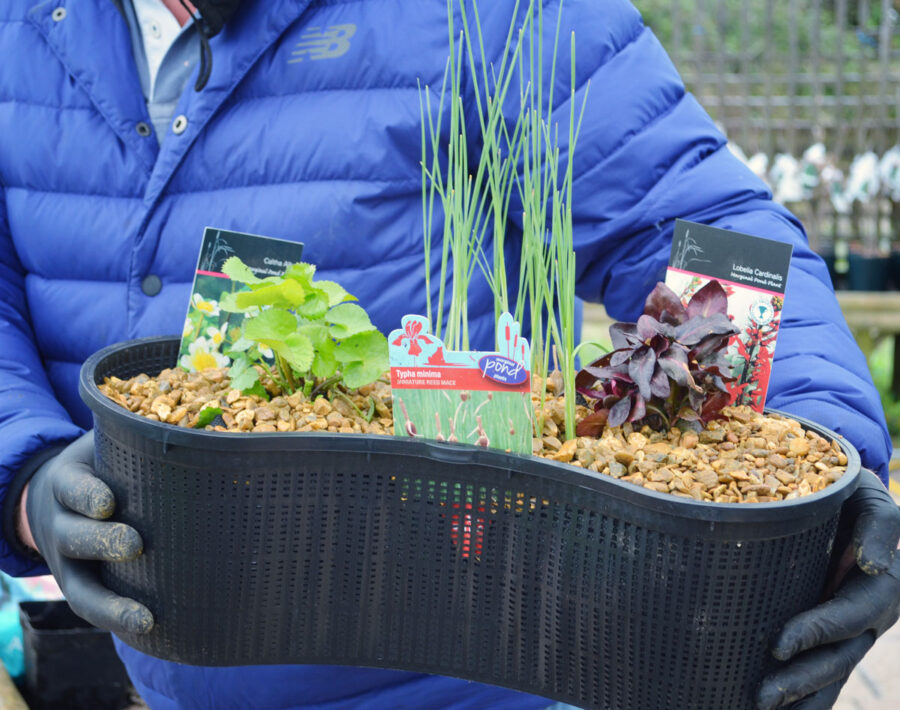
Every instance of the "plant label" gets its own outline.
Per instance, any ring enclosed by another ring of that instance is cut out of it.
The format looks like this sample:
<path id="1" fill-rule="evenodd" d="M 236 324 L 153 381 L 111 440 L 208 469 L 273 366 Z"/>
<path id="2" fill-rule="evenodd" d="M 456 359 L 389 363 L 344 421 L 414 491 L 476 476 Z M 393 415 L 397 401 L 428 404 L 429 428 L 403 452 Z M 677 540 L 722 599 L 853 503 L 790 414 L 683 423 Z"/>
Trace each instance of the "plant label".
<path id="1" fill-rule="evenodd" d="M 223 263 L 230 257 L 238 256 L 258 278 L 283 275 L 290 265 L 301 261 L 304 244 L 274 238 L 207 227 L 204 231 L 180 345 L 178 364 L 190 371 L 229 366 L 231 361 L 224 351 L 239 338 L 242 314 L 225 312 L 218 307 L 223 293 L 247 289 L 243 286 L 234 282 L 222 272 Z"/>
<path id="2" fill-rule="evenodd" d="M 530 345 L 520 334 L 520 328 L 509 313 L 503 313 L 497 323 L 497 348 L 496 352 L 448 351 L 440 339 L 432 335 L 428 319 L 418 315 L 405 315 L 401 321 L 401 328 L 392 331 L 388 339 L 392 388 L 394 395 L 394 431 L 397 436 L 419 437 L 451 442 L 462 442 L 524 454 L 532 453 L 532 413 L 530 375 Z"/>
<path id="3" fill-rule="evenodd" d="M 732 396 L 731 404 L 749 404 L 755 411 L 763 412 L 777 336 L 780 325 L 792 248 L 789 244 L 677 219 L 674 234 L 671 255 L 665 282 L 686 303 L 694 293 L 712 279 L 719 281 L 728 295 L 728 315 L 741 332 L 731 338 L 726 354 L 735 380 L 726 384 Z"/>

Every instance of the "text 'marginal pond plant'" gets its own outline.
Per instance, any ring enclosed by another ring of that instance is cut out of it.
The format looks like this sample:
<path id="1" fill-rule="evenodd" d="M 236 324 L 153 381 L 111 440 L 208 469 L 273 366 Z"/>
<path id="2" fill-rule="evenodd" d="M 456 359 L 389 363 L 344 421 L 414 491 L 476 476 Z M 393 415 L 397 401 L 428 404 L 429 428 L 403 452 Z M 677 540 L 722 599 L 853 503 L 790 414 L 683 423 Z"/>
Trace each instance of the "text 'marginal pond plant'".
<path id="1" fill-rule="evenodd" d="M 636 323 L 615 323 L 609 328 L 614 350 L 578 372 L 576 380 L 577 390 L 592 403 L 594 411 L 577 424 L 578 436 L 598 436 L 605 426 L 619 426 L 627 421 L 663 432 L 674 426 L 699 430 L 710 421 L 721 416 L 721 411 L 731 400 L 724 383 L 732 379 L 724 353 L 730 338 L 739 332 L 727 315 L 727 295 L 718 281 L 712 280 L 697 292 L 685 306 L 671 289 L 663 283 L 658 284 L 646 300 L 643 314 Z"/>

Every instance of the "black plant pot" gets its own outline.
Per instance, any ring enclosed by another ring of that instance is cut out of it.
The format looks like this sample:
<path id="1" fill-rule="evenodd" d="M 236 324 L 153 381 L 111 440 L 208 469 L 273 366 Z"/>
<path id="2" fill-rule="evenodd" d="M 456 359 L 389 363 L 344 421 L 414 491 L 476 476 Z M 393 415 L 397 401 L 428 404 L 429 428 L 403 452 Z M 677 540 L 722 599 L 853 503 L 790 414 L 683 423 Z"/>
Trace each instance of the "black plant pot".
<path id="1" fill-rule="evenodd" d="M 900 290 L 900 250 L 893 250 L 890 256 L 890 285 L 895 290 Z"/>
<path id="2" fill-rule="evenodd" d="M 132 687 L 124 667 L 115 650 L 110 633 L 96 628 L 74 614 L 65 601 L 20 601 L 20 619 L 23 631 L 26 673 L 24 690 L 32 710 L 70 710 L 74 708 L 92 708 L 98 710 L 118 710 L 129 704 Z"/>
<path id="3" fill-rule="evenodd" d="M 838 260 L 833 250 L 826 250 L 819 254 L 825 263 L 833 286 L 834 290 L 841 290 L 846 288 L 847 284 L 847 273 L 837 271 L 837 264 Z"/>
<path id="4" fill-rule="evenodd" d="M 136 527 L 145 541 L 145 554 L 134 562 L 103 565 L 104 582 L 117 592 L 145 602 L 158 622 L 147 635 L 126 637 L 128 644 L 153 655 L 191 664 L 216 665 L 315 663 L 409 669 L 511 687 L 589 708 L 750 710 L 757 683 L 774 662 L 766 646 L 783 621 L 816 603 L 822 590 L 841 504 L 857 486 L 860 461 L 854 449 L 838 438 L 850 461 L 847 474 L 823 492 L 796 500 L 747 506 L 695 502 L 650 491 L 565 464 L 462 445 L 353 434 L 235 434 L 181 429 L 134 415 L 105 398 L 95 385 L 106 377 L 154 373 L 175 363 L 178 339 L 144 339 L 110 347 L 92 356 L 81 370 L 80 393 L 94 412 L 97 472 L 118 498 L 115 518 Z M 830 439 L 837 435 L 809 424 Z"/>
<path id="5" fill-rule="evenodd" d="M 872 256 L 855 253 L 850 253 L 849 260 L 848 287 L 854 291 L 887 291 L 890 266 L 890 258 L 882 256 Z"/>

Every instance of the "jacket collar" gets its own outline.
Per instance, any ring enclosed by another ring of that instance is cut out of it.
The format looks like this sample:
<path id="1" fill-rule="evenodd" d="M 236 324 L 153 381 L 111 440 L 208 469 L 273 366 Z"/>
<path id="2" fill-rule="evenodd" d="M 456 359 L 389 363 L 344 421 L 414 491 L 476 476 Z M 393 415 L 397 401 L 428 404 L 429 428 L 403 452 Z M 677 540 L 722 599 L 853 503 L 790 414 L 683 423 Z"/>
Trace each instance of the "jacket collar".
<path id="1" fill-rule="evenodd" d="M 124 19 L 113 3 L 108 0 L 90 2 L 66 0 L 49 0 L 33 6 L 28 16 L 77 84 L 87 93 L 97 109 L 126 146 L 138 155 L 149 171 L 154 164 L 157 148 L 155 140 L 140 136 L 136 130 L 136 124 L 149 119 L 133 57 L 129 35 Z M 137 87 L 132 91 L 122 91 L 123 86 Z"/>
<path id="2" fill-rule="evenodd" d="M 189 81 L 175 111 L 175 115 L 186 115 L 188 122 L 186 130 L 177 137 L 170 136 L 163 144 L 161 154 L 155 139 L 139 136 L 135 128 L 137 122 L 149 120 L 133 56 L 128 29 L 115 0 L 47 0 L 31 8 L 29 18 L 74 79 L 90 97 L 93 103 L 128 149 L 136 152 L 152 174 L 145 195 L 145 202 L 155 201 L 198 134 L 259 58 L 306 9 L 312 0 L 245 0 L 236 14 L 218 35 L 210 41 L 213 57 L 212 73 L 206 87 L 200 92 L 193 91 L 194 77 Z M 64 19 L 58 19 L 60 9 L 65 10 Z"/>
<path id="3" fill-rule="evenodd" d="M 152 199 L 160 193 L 188 149 L 211 118 L 229 97 L 239 83 L 262 55 L 305 11 L 312 0 L 245 0 L 237 12 L 219 33 L 209 41 L 212 54 L 212 72 L 206 86 L 199 93 L 194 90 L 195 75 L 190 79 L 175 109 L 175 115 L 185 115 L 188 121 L 186 130 L 175 139 L 164 142 L 147 191 L 147 198 Z"/>

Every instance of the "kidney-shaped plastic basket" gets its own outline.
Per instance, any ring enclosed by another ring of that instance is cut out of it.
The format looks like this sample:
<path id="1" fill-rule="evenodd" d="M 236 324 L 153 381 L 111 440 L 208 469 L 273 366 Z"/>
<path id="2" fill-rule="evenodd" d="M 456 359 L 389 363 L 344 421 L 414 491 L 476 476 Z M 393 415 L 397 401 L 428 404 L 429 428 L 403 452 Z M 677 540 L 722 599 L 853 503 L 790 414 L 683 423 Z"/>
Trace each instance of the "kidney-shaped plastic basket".
<path id="1" fill-rule="evenodd" d="M 848 474 L 823 492 L 790 502 L 739 506 L 695 502 L 649 491 L 568 465 L 456 444 L 350 434 L 233 434 L 181 429 L 133 415 L 104 397 L 95 385 L 105 377 L 155 373 L 175 363 L 178 339 L 153 338 L 112 346 L 93 355 L 83 366 L 80 393 L 94 412 L 97 474 L 111 486 L 118 503 L 114 518 L 134 526 L 144 538 L 145 552 L 137 561 L 103 565 L 104 582 L 117 593 L 143 601 L 155 615 L 156 625 L 149 634 L 124 638 L 133 647 L 166 659 L 201 665 L 316 663 L 393 668 L 448 675 L 519 689 L 585 707 L 622 710 L 751 708 L 754 687 L 772 663 L 767 644 L 784 620 L 816 603 L 822 589 L 840 507 L 856 486 L 860 463 L 855 449 L 838 439 L 850 461 Z M 804 422 L 830 439 L 835 434 Z"/>

